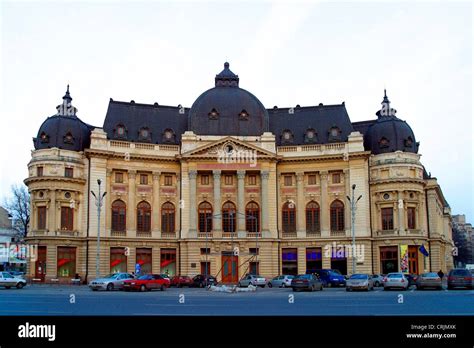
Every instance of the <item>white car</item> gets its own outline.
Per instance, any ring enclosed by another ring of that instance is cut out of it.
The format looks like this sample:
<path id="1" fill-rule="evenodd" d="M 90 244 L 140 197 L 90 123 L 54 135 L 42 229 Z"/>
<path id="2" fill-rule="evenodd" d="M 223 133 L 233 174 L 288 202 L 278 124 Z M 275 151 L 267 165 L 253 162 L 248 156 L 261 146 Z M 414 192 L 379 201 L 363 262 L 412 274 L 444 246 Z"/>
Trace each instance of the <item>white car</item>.
<path id="1" fill-rule="evenodd" d="M 407 290 L 409 286 L 409 282 L 405 275 L 402 273 L 389 273 L 385 278 L 384 276 L 383 282 L 384 290 L 387 290 L 393 288 L 399 288 L 403 290 Z"/>
<path id="2" fill-rule="evenodd" d="M 90 282 L 89 286 L 93 291 L 102 290 L 110 291 L 115 289 L 119 289 L 119 290 L 123 289 L 124 281 L 130 279 L 134 279 L 133 275 L 126 273 L 113 273 L 115 274 L 110 274 L 102 278 L 95 279 Z"/>
<path id="3" fill-rule="evenodd" d="M 7 289 L 12 288 L 10 287 L 15 287 L 19 289 L 23 288 L 27 284 L 25 279 L 20 278 L 14 276 L 7 272 L 0 272 L 0 286 L 4 287 Z"/>
<path id="4" fill-rule="evenodd" d="M 246 287 L 250 285 L 264 287 L 267 283 L 267 279 L 259 275 L 254 275 L 250 274 L 246 276 L 238 283 L 238 287 Z"/>
<path id="5" fill-rule="evenodd" d="M 281 275 L 275 277 L 268 282 L 268 287 L 283 287 L 283 288 L 287 287 L 291 287 L 292 278 L 293 280 L 294 276 L 292 275 Z"/>

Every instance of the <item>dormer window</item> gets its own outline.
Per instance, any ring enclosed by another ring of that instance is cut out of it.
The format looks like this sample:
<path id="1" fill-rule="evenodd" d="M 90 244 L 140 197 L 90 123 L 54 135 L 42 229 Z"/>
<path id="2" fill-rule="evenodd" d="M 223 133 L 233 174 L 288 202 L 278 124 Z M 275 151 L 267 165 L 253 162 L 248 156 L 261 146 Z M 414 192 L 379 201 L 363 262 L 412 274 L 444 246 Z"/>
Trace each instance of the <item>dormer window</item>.
<path id="1" fill-rule="evenodd" d="M 162 141 L 165 143 L 174 143 L 175 141 L 175 135 L 173 130 L 171 129 L 167 129 L 163 132 Z"/>
<path id="2" fill-rule="evenodd" d="M 292 143 L 293 141 L 293 135 L 291 131 L 289 130 L 284 130 L 282 133 L 281 138 L 281 142 L 284 143 Z"/>
<path id="3" fill-rule="evenodd" d="M 41 143 L 49 143 L 49 136 L 44 132 L 42 132 L 40 136 L 40 139 Z"/>
<path id="4" fill-rule="evenodd" d="M 148 127 L 142 127 L 139 132 L 139 139 L 140 141 L 149 142 L 151 141 L 151 133 Z"/>
<path id="5" fill-rule="evenodd" d="M 117 125 L 114 131 L 114 134 L 115 138 L 126 139 L 127 135 L 127 131 L 124 125 L 120 124 L 118 125 Z"/>
<path id="6" fill-rule="evenodd" d="M 404 143 L 405 147 L 409 147 L 408 148 L 412 147 L 413 143 L 413 140 L 411 136 L 410 136 L 406 139 L 405 139 Z"/>
<path id="7" fill-rule="evenodd" d="M 219 112 L 214 108 L 208 113 L 209 119 L 218 119 L 219 116 Z"/>
<path id="8" fill-rule="evenodd" d="M 308 128 L 305 134 L 305 143 L 312 143 L 316 142 L 317 138 L 317 135 L 316 131 L 312 128 Z"/>
<path id="9" fill-rule="evenodd" d="M 249 119 L 249 115 L 245 109 L 243 109 L 239 114 L 239 119 L 242 120 L 247 120 Z"/>
<path id="10" fill-rule="evenodd" d="M 340 134 L 341 136 L 341 131 L 339 127 L 335 126 L 334 126 L 330 128 L 329 133 L 329 141 L 340 141 L 341 139 Z"/>
<path id="11" fill-rule="evenodd" d="M 387 139 L 388 138 L 382 137 L 379 142 L 379 147 L 382 148 L 388 148 L 389 146 L 389 140 Z"/>
<path id="12" fill-rule="evenodd" d="M 74 138 L 71 132 L 67 132 L 65 136 L 63 138 L 63 142 L 66 144 L 73 144 L 74 142 Z"/>

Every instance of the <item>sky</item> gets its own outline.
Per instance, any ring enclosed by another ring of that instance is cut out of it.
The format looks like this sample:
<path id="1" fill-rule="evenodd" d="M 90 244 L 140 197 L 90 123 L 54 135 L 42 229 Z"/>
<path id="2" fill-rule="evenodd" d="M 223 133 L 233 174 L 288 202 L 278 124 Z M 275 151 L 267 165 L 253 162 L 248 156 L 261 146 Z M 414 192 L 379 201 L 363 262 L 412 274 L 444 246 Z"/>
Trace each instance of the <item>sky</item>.
<path id="1" fill-rule="evenodd" d="M 55 113 L 68 84 L 79 117 L 87 123 L 102 127 L 109 99 L 166 105 L 183 105 L 189 107 L 200 94 L 213 86 L 215 75 L 223 69 L 223 62 L 229 61 L 231 70 L 240 76 L 240 86 L 256 95 L 267 108 L 340 103 L 344 101 L 352 122 L 374 119 L 383 97 L 384 87 L 398 116 L 410 124 L 420 145 L 421 161 L 439 182 L 454 214 L 466 214 L 469 221 L 474 222 L 474 166 L 473 155 L 472 72 L 473 10 L 471 2 L 425 1 L 346 2 L 250 1 L 132 1 L 0 1 L 0 115 L 2 135 L 0 139 L 0 202 L 9 194 L 11 185 L 21 183 L 26 175 L 34 138 L 42 122 Z"/>

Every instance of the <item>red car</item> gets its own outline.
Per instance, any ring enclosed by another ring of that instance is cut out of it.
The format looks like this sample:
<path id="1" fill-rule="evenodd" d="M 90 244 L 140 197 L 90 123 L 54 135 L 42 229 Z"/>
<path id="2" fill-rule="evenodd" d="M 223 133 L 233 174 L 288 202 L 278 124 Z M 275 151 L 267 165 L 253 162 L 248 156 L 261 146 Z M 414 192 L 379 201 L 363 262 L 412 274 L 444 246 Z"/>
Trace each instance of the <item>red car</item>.
<path id="1" fill-rule="evenodd" d="M 158 274 L 149 274 L 138 277 L 138 279 L 131 279 L 124 281 L 123 288 L 125 291 L 134 290 L 146 291 L 150 291 L 154 289 L 159 289 L 163 292 L 169 285 L 169 281 L 160 275 Z"/>
<path id="2" fill-rule="evenodd" d="M 181 287 L 185 286 L 189 287 L 192 286 L 193 282 L 192 278 L 191 278 L 188 276 L 174 276 L 171 280 L 171 286 Z"/>

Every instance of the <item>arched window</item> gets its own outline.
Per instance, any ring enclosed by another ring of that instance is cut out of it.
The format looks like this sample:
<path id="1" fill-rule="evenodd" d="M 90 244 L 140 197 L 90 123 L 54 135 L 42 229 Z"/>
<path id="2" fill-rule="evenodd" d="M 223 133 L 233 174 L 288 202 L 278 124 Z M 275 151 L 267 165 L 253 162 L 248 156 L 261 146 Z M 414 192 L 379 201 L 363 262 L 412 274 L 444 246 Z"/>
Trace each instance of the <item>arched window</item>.
<path id="1" fill-rule="evenodd" d="M 259 215 L 259 207 L 257 203 L 253 202 L 249 202 L 246 207 L 246 230 L 249 232 L 260 232 Z"/>
<path id="2" fill-rule="evenodd" d="M 211 232 L 212 230 L 212 207 L 210 203 L 206 202 L 202 202 L 199 206 L 198 208 L 199 220 L 199 232 Z"/>
<path id="3" fill-rule="evenodd" d="M 151 232 L 151 207 L 149 203 L 144 201 L 141 201 L 137 206 L 137 231 L 140 232 Z"/>
<path id="4" fill-rule="evenodd" d="M 337 200 L 336 200 L 331 204 L 330 209 L 331 227 L 331 231 L 344 231 L 344 205 L 341 201 Z"/>
<path id="5" fill-rule="evenodd" d="M 282 231 L 286 233 L 291 232 L 296 232 L 296 213 L 295 204 L 292 202 L 287 202 L 283 205 L 282 212 Z"/>
<path id="6" fill-rule="evenodd" d="M 123 201 L 119 200 L 117 200 L 112 203 L 112 231 L 126 231 L 126 205 Z"/>
<path id="7" fill-rule="evenodd" d="M 233 202 L 227 201 L 222 207 L 222 223 L 223 231 L 226 232 L 235 232 L 236 228 L 236 209 L 235 204 L 231 203 Z"/>
<path id="8" fill-rule="evenodd" d="M 320 209 L 318 203 L 311 201 L 306 206 L 306 231 L 309 232 L 319 232 L 320 230 Z"/>
<path id="9" fill-rule="evenodd" d="M 119 124 L 115 127 L 114 132 L 114 137 L 120 139 L 126 139 L 127 137 L 127 131 L 124 125 L 123 124 Z"/>
<path id="10" fill-rule="evenodd" d="M 293 133 L 289 130 L 287 129 L 283 131 L 281 135 L 281 143 L 286 144 L 294 143 L 293 142 Z"/>
<path id="11" fill-rule="evenodd" d="M 169 202 L 167 202 L 162 205 L 161 212 L 161 226 L 162 232 L 169 233 L 174 233 L 175 231 L 175 208 L 173 204 Z"/>

